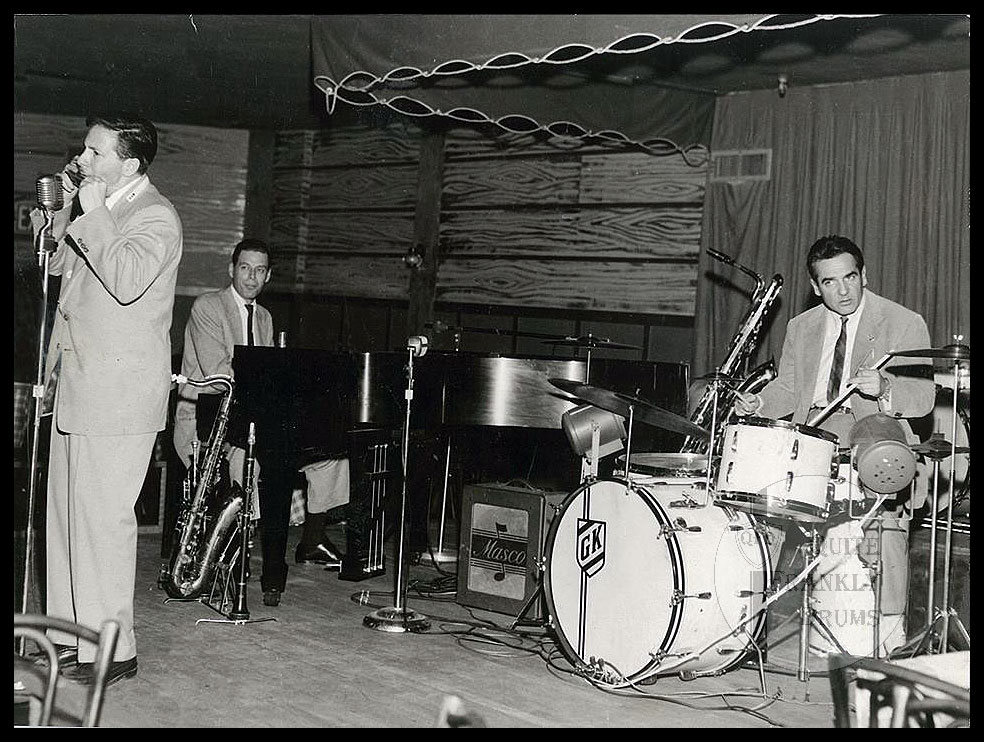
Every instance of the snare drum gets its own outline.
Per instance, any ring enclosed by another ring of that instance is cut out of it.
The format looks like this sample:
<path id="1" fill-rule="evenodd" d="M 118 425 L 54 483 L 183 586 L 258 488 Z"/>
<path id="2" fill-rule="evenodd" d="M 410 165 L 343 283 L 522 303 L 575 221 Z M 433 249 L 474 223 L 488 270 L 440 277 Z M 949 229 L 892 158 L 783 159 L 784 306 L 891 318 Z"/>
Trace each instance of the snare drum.
<path id="1" fill-rule="evenodd" d="M 833 433 L 808 426 L 770 419 L 751 417 L 725 427 L 720 464 L 716 480 L 716 496 L 725 504 L 763 516 L 814 523 L 825 521 L 828 510 L 828 486 L 833 475 L 838 438 Z"/>
<path id="2" fill-rule="evenodd" d="M 544 591 L 552 628 L 565 655 L 578 670 L 609 682 L 635 681 L 656 675 L 677 673 L 685 677 L 718 673 L 742 661 L 766 623 L 765 611 L 758 614 L 773 575 L 766 541 L 750 515 L 717 505 L 694 507 L 694 495 L 703 491 L 704 480 L 693 478 L 656 482 L 597 480 L 586 483 L 566 498 L 552 522 L 545 547 Z"/>
<path id="3" fill-rule="evenodd" d="M 633 474 L 639 474 L 644 477 L 671 478 L 704 477 L 706 471 L 707 463 L 707 456 L 703 454 L 683 453 L 665 453 L 644 452 L 631 454 L 628 470 L 630 479 Z M 616 458 L 616 462 L 625 472 L 625 455 Z"/>

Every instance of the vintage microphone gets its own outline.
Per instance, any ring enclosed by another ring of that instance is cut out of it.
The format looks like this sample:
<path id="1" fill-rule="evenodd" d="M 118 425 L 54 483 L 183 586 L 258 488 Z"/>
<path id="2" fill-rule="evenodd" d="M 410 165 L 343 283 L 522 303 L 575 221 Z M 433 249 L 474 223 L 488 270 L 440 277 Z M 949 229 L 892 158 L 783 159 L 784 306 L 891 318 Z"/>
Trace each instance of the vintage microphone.
<path id="1" fill-rule="evenodd" d="M 35 568 L 34 551 L 35 547 L 34 526 L 38 481 L 38 464 L 41 421 L 43 414 L 47 324 L 49 263 L 51 254 L 58 247 L 53 235 L 53 225 L 54 213 L 64 207 L 64 198 L 60 178 L 56 175 L 46 175 L 39 178 L 36 183 L 37 205 L 44 210 L 46 221 L 36 238 L 36 245 L 42 288 L 40 304 L 36 379 L 32 389 L 33 405 L 33 419 L 25 543 L 25 553 L 21 611 L 28 614 L 34 604 L 40 605 L 40 600 L 32 600 L 32 574 Z M 19 650 L 23 651 L 25 640 L 21 637 Z"/>
<path id="2" fill-rule="evenodd" d="M 57 247 L 57 242 L 53 236 L 53 225 L 54 213 L 64 208 L 64 196 L 60 178 L 56 175 L 46 175 L 39 178 L 36 183 L 37 204 L 45 211 L 46 223 L 38 235 L 38 242 L 36 246 L 39 259 L 39 268 L 42 264 L 43 255 L 54 251 Z"/>
<path id="3" fill-rule="evenodd" d="M 405 562 L 404 555 L 406 520 L 409 436 L 414 377 L 414 358 L 425 356 L 428 346 L 428 339 L 422 335 L 408 337 L 407 346 L 408 355 L 407 376 L 407 386 L 405 393 L 406 404 L 402 446 L 402 486 L 400 512 L 400 523 L 397 547 L 396 566 L 395 602 L 393 606 L 376 610 L 365 616 L 362 623 L 367 627 L 376 630 L 396 633 L 419 632 L 426 631 L 431 626 L 427 616 L 405 608 L 406 580 L 404 576 Z"/>

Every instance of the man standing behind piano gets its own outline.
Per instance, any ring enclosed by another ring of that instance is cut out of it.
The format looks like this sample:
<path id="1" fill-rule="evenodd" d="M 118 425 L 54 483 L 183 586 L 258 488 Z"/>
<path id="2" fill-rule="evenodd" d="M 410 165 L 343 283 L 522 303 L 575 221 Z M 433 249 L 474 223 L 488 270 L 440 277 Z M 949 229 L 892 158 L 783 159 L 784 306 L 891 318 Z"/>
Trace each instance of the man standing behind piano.
<path id="1" fill-rule="evenodd" d="M 794 317 L 788 322 L 777 377 L 758 394 L 740 394 L 734 407 L 737 414 L 779 419 L 791 414 L 791 422 L 802 425 L 813 419 L 850 385 L 858 387 L 818 426 L 839 436 L 841 449 L 850 446 L 849 433 L 857 420 L 882 412 L 898 420 L 911 444 L 919 442 L 905 418 L 920 418 L 932 412 L 935 401 L 935 388 L 929 365 L 925 377 L 914 373 L 913 359 L 895 358 L 880 369 L 872 368 L 888 351 L 929 347 L 929 332 L 921 315 L 868 290 L 864 257 L 860 249 L 847 237 L 832 235 L 818 239 L 808 251 L 807 262 L 811 287 L 822 303 Z M 904 642 L 904 616 L 908 593 L 908 518 L 903 516 L 903 508 L 913 509 L 912 503 L 887 500 L 879 516 L 883 525 L 881 550 L 882 622 L 889 630 L 880 634 L 887 652 Z M 858 551 L 862 559 L 878 555 L 875 519 L 864 530 L 865 542 Z"/>
<path id="2" fill-rule="evenodd" d="M 185 330 L 181 374 L 197 380 L 216 373 L 234 376 L 232 362 L 236 345 L 273 346 L 273 321 L 270 312 L 255 301 L 271 277 L 270 248 L 263 240 L 245 238 L 235 246 L 229 267 L 230 285 L 221 290 L 200 295 L 194 302 Z M 258 430 L 254 452 L 257 460 L 262 562 L 261 586 L 265 605 L 276 607 L 285 588 L 287 573 L 286 553 L 291 500 L 296 469 L 288 463 L 290 458 L 273 447 L 277 436 Z M 175 414 L 174 446 L 186 467 L 190 466 L 194 440 L 207 441 L 223 397 L 219 394 L 187 385 L 181 385 Z M 236 419 L 234 404 L 228 439 L 233 447 L 230 458 L 233 475 L 241 472 L 245 443 L 246 421 Z"/>

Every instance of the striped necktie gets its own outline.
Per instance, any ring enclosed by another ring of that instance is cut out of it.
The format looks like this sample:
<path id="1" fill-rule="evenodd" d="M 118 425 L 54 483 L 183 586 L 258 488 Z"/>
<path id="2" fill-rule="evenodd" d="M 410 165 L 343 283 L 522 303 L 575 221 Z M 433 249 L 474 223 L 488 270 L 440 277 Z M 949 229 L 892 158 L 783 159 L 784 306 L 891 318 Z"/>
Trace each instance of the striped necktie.
<path id="1" fill-rule="evenodd" d="M 245 304 L 247 311 L 247 346 L 254 346 L 253 327 L 253 312 L 254 308 L 252 303 Z"/>
<path id="2" fill-rule="evenodd" d="M 827 399 L 829 405 L 838 395 L 840 391 L 846 348 L 848 316 L 842 316 L 840 332 L 835 347 L 827 389 Z"/>

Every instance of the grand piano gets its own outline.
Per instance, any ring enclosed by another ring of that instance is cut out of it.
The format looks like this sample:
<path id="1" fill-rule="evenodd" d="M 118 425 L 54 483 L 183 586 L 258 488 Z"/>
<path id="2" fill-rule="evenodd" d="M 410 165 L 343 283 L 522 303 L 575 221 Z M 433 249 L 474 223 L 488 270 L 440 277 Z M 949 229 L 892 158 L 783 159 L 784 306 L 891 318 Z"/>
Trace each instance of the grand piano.
<path id="1" fill-rule="evenodd" d="M 686 415 L 688 371 L 685 364 L 596 358 L 588 360 L 434 351 L 413 359 L 413 395 L 411 403 L 408 467 L 410 551 L 425 551 L 430 495 L 446 487 L 446 474 L 460 486 L 468 482 L 520 480 L 539 490 L 572 491 L 579 481 L 581 463 L 568 444 L 560 424 L 563 413 L 583 404 L 551 384 L 550 379 L 590 380 L 593 385 L 638 398 L 677 415 Z M 406 415 L 405 399 L 408 383 L 409 351 L 346 352 L 309 349 L 236 346 L 233 362 L 236 384 L 236 405 L 240 419 L 257 423 L 257 435 L 280 435 L 285 449 L 293 451 L 299 466 L 333 456 L 349 456 L 351 488 L 343 580 L 379 573 L 366 567 L 364 553 L 381 535 L 372 533 L 382 513 L 373 513 L 374 497 L 384 488 L 389 512 L 402 491 L 400 446 Z M 633 451 L 679 451 L 683 435 L 636 422 L 633 432 Z M 380 470 L 380 446 L 388 447 L 385 466 Z"/>

